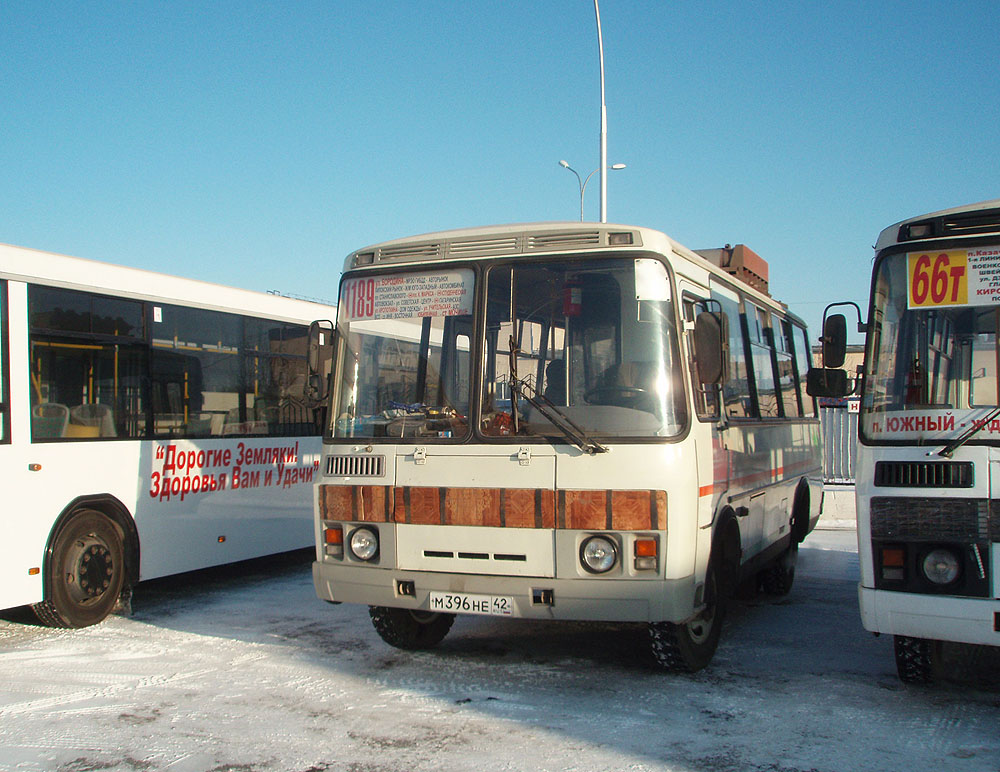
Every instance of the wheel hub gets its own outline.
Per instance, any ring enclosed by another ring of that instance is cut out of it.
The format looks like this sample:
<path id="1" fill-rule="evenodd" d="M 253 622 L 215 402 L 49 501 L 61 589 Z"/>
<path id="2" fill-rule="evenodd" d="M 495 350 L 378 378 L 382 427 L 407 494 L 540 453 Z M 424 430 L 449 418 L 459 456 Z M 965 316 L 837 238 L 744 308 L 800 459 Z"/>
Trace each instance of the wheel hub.
<path id="1" fill-rule="evenodd" d="M 111 552 L 106 545 L 95 540 L 77 543 L 77 556 L 74 567 L 67 578 L 71 593 L 77 601 L 99 598 L 109 588 L 114 568 Z"/>

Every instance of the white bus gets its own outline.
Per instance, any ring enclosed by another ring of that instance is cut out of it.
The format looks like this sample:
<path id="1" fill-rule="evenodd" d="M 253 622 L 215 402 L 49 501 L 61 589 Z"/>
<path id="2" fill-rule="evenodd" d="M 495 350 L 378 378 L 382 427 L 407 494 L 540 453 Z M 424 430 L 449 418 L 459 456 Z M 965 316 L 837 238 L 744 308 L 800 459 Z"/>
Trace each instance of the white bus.
<path id="1" fill-rule="evenodd" d="M 376 629 L 386 642 L 405 649 L 433 646 L 447 634 L 456 612 L 536 619 L 649 622 L 652 651 L 665 668 L 695 670 L 707 665 L 716 648 L 727 599 L 742 579 L 760 583 L 772 593 L 789 591 L 798 545 L 818 520 L 821 498 L 819 426 L 813 401 L 805 392 L 809 340 L 804 326 L 786 307 L 732 275 L 730 270 L 763 286 L 764 262 L 741 246 L 708 253 L 722 268 L 651 229 L 604 224 L 550 223 L 453 231 L 382 243 L 349 255 L 341 283 L 329 422 L 316 494 L 317 558 L 313 572 L 318 595 L 325 600 L 367 603 Z"/>
<path id="2" fill-rule="evenodd" d="M 898 676 L 905 682 L 931 681 L 942 641 L 1000 646 L 1000 340 L 1000 199 L 908 219 L 883 230 L 877 241 L 867 333 L 865 368 L 861 397 L 856 491 L 861 578 L 859 591 L 862 621 L 868 631 L 893 635 Z M 819 384 L 836 385 L 829 369 L 814 377 Z M 840 366 L 842 354 L 838 349 L 826 366 Z M 842 315 L 835 315 L 833 328 L 846 328 Z M 827 340 L 842 339 L 842 333 L 834 331 Z"/>
<path id="3" fill-rule="evenodd" d="M 0 566 L 0 609 L 31 604 L 41 622 L 74 628 L 100 622 L 118 603 L 127 604 L 137 581 L 309 546 L 313 543 L 311 489 L 320 451 L 321 412 L 305 388 L 309 322 L 334 313 L 328 306 L 0 244 L 0 463 L 4 482 L 3 531 L 5 558 Z"/>

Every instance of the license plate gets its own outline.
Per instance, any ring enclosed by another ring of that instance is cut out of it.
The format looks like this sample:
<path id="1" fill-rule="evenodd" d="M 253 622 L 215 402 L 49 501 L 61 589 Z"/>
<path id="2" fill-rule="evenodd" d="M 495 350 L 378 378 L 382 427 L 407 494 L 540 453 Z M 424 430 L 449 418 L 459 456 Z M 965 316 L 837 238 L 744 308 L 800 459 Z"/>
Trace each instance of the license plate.
<path id="1" fill-rule="evenodd" d="M 514 605 L 513 596 L 502 596 L 458 593 L 430 592 L 429 597 L 430 611 L 453 613 L 509 616 L 513 614 Z"/>

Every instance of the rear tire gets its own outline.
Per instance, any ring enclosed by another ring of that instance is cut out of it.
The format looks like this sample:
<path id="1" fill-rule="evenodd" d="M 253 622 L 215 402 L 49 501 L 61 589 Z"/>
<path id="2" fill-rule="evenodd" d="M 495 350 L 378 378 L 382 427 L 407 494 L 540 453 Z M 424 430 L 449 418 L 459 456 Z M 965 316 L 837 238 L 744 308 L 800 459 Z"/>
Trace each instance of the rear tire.
<path id="1" fill-rule="evenodd" d="M 793 542 L 774 562 L 760 573 L 760 580 L 761 586 L 765 593 L 776 596 L 786 596 L 790 591 L 794 581 L 798 550 L 798 543 Z"/>
<path id="2" fill-rule="evenodd" d="M 389 607 L 369 606 L 369 612 L 375 629 L 383 640 L 390 645 L 405 650 L 419 650 L 432 648 L 441 642 L 450 630 L 454 621 L 454 615 Z"/>
<path id="3" fill-rule="evenodd" d="M 930 684 L 933 680 L 934 661 L 939 647 L 938 642 L 926 639 L 904 636 L 894 635 L 894 650 L 898 676 L 903 683 L 916 684 Z"/>
<path id="4" fill-rule="evenodd" d="M 650 647 L 657 664 L 668 671 L 693 673 L 706 667 L 713 658 L 719 642 L 726 609 L 726 597 L 720 591 L 716 561 L 712 560 L 709 565 L 705 585 L 705 606 L 697 616 L 685 623 L 657 622 L 649 624 Z"/>
<path id="5" fill-rule="evenodd" d="M 104 620 L 116 607 L 126 583 L 125 553 L 121 531 L 108 517 L 94 510 L 83 510 L 70 518 L 60 529 L 53 541 L 46 576 L 48 598 L 32 607 L 35 614 L 42 623 L 54 627 L 77 628 L 96 624 Z"/>

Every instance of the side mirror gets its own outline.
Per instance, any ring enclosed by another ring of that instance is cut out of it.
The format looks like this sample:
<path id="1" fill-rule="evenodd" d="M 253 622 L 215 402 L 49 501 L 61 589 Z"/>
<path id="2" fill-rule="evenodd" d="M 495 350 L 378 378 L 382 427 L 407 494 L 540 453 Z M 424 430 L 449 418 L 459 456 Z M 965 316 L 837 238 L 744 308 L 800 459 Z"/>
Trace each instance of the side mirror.
<path id="1" fill-rule="evenodd" d="M 841 369 L 809 368 L 807 375 L 807 392 L 810 396 L 817 397 L 842 398 L 849 394 L 847 372 Z"/>
<path id="2" fill-rule="evenodd" d="M 701 384 L 718 384 L 723 381 L 726 373 L 726 343 L 728 339 L 726 328 L 726 317 L 719 313 L 704 311 L 695 318 L 694 337 L 694 345 L 698 379 Z"/>
<path id="3" fill-rule="evenodd" d="M 334 324 L 327 320 L 318 320 L 311 323 L 308 331 L 307 354 L 308 380 L 310 396 L 317 401 L 325 400 L 329 390 L 329 380 L 333 348 Z"/>
<path id="4" fill-rule="evenodd" d="M 846 356 L 847 336 L 846 319 L 843 314 L 836 314 L 826 318 L 824 322 L 822 345 L 822 353 L 823 359 L 822 364 L 824 368 L 835 369 L 843 367 Z"/>

